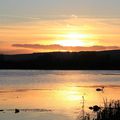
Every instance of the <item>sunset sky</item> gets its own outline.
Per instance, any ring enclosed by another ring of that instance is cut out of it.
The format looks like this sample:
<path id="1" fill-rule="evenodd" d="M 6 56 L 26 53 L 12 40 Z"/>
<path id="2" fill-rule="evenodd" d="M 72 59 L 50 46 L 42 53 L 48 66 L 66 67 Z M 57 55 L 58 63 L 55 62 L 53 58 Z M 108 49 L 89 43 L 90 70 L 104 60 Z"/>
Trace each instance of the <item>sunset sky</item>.
<path id="1" fill-rule="evenodd" d="M 82 51 L 103 50 L 120 49 L 120 0 L 0 0 L 0 53 L 5 54 L 14 54 L 27 53 L 40 52 L 63 51 Z"/>

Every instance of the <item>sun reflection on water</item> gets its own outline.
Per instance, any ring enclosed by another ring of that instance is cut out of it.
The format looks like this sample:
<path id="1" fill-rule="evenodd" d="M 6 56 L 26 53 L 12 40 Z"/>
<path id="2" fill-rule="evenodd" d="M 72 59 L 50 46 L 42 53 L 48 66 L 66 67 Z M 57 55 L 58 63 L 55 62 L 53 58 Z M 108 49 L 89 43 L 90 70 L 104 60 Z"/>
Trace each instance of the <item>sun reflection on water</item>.
<path id="1" fill-rule="evenodd" d="M 60 93 L 63 99 L 66 99 L 68 101 L 80 101 L 82 99 L 81 95 L 82 97 L 82 92 L 80 91 L 79 90 L 77 87 L 68 87 L 70 88 L 66 88 L 62 91 Z"/>

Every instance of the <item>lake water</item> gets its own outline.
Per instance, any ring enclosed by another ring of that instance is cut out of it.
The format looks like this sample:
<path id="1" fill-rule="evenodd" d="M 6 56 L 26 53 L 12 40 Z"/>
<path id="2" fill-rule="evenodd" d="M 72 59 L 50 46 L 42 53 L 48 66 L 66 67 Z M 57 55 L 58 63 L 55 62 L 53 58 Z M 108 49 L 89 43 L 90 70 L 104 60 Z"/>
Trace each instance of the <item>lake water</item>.
<path id="1" fill-rule="evenodd" d="M 120 71 L 59 71 L 55 71 L 47 70 L 49 71 L 33 70 L 1 70 L 0 73 L 0 110 L 5 110 L 0 112 L 0 120 L 75 120 L 79 117 L 83 115 L 83 110 L 88 113 L 93 114 L 88 108 L 94 105 L 98 105 L 102 106 L 103 104 L 103 99 L 112 100 L 120 100 Z M 96 88 L 101 88 L 101 85 L 105 87 L 103 92 L 98 92 L 97 93 Z M 15 114 L 14 110 L 15 108 L 20 109 L 20 113 L 16 114 Z M 83 97 L 85 102 L 84 106 L 84 110 L 83 107 Z"/>

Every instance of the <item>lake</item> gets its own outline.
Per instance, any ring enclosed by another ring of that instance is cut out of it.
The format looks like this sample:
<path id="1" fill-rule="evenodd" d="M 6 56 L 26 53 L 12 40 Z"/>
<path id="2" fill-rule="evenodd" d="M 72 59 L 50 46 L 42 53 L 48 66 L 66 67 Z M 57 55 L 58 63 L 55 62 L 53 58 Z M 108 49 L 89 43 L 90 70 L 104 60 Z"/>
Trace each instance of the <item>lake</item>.
<path id="1" fill-rule="evenodd" d="M 93 114 L 93 112 L 89 110 L 89 107 L 95 105 L 103 106 L 103 100 L 120 100 L 120 71 L 104 71 L 100 70 L 94 71 L 82 71 L 76 70 L 78 71 L 73 71 L 65 70 L 67 71 L 57 70 L 46 70 L 48 71 L 42 70 L 1 70 L 0 73 L 0 110 L 5 110 L 0 112 L 0 119 L 3 120 L 77 120 L 77 118 L 82 116 L 84 111 L 88 113 Z M 104 85 L 104 90 L 102 91 L 96 91 L 96 88 L 100 88 L 103 87 Z M 20 113 L 16 114 L 15 113 L 15 108 L 20 109 Z M 84 103 L 84 109 L 83 106 L 83 101 Z"/>

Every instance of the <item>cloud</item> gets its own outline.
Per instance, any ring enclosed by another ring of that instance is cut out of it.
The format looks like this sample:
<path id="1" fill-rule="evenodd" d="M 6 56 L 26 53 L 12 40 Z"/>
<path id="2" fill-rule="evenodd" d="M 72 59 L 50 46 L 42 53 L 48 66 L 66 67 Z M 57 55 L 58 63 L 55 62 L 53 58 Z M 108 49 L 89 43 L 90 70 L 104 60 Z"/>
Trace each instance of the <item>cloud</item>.
<path id="1" fill-rule="evenodd" d="M 32 53 L 34 51 L 27 49 L 28 50 L 21 48 L 22 49 L 17 48 L 19 49 L 14 49 L 10 50 L 12 49 L 4 50 L 0 50 L 0 54 L 23 54 Z"/>
<path id="2" fill-rule="evenodd" d="M 56 44 L 47 45 L 35 44 L 14 44 L 11 46 L 21 48 L 31 49 L 36 50 L 34 49 L 39 50 L 46 50 L 44 51 L 48 50 L 53 51 L 58 51 L 56 50 L 60 51 L 64 51 L 62 50 L 67 51 L 95 51 L 110 50 L 116 50 L 120 49 L 120 47 L 118 46 L 92 46 L 88 47 L 82 46 L 78 46 L 72 47 L 74 46 L 63 46 Z"/>
<path id="3" fill-rule="evenodd" d="M 12 46 L 16 47 L 20 47 L 34 49 L 40 49 L 47 50 L 45 49 L 56 50 L 56 49 L 60 50 L 64 49 L 64 47 L 56 44 L 48 45 L 32 44 L 13 44 Z"/>
<path id="4" fill-rule="evenodd" d="M 12 23 L 12 25 L 17 23 L 21 24 L 19 23 L 30 23 L 28 22 L 32 23 L 36 22 L 35 23 L 37 22 L 44 21 L 48 20 L 46 21 L 56 20 L 54 21 L 59 20 L 63 20 L 72 19 L 79 18 L 75 15 L 46 15 L 48 16 L 44 15 L 38 15 L 35 17 L 36 16 L 32 16 L 24 15 L 25 16 L 19 15 L 21 16 L 17 15 L 9 15 L 5 14 L 7 15 L 0 15 L 0 24 L 3 25 L 7 25 L 5 24 L 9 25 L 7 24 L 11 25 Z"/>

